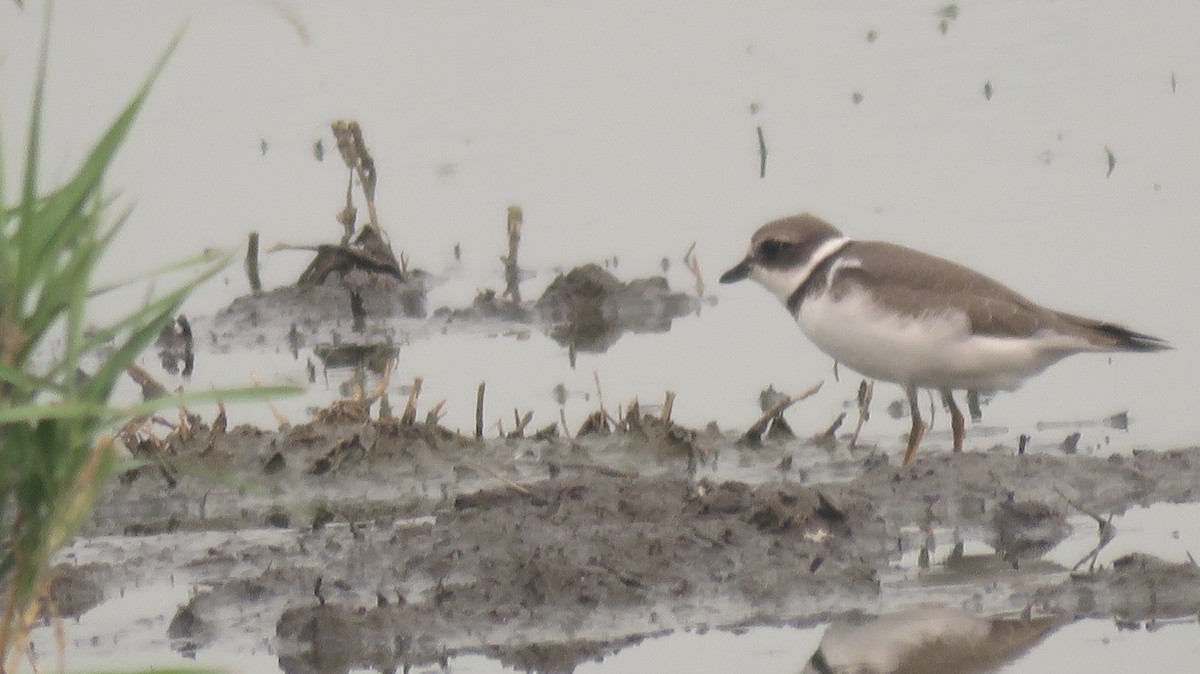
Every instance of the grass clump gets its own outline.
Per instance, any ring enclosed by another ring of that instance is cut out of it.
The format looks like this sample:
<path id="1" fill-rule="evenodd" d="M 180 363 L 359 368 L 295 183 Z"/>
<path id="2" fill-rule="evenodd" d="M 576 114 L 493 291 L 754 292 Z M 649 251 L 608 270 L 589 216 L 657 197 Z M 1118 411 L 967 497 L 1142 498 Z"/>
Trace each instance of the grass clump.
<path id="1" fill-rule="evenodd" d="M 183 402 L 181 396 L 168 396 L 122 408 L 109 402 L 119 377 L 175 314 L 190 290 L 226 266 L 229 256 L 212 252 L 135 278 L 137 282 L 171 270 L 190 269 L 188 281 L 105 325 L 85 326 L 85 309 L 93 291 L 92 280 L 103 255 L 130 211 L 115 212 L 113 199 L 103 193 L 102 180 L 179 38 L 174 39 L 141 87 L 91 149 L 73 175 L 56 186 L 43 189 L 38 180 L 46 68 L 47 30 L 35 80 L 20 182 L 13 191 L 4 184 L 8 155 L 0 147 L 0 672 L 14 672 L 27 651 L 29 631 L 44 607 L 51 579 L 48 572 L 53 554 L 69 541 L 89 511 L 101 487 L 119 464 L 113 431 L 123 421 Z M 279 391 L 262 389 L 248 395 L 247 391 L 223 391 L 188 397 L 189 403 L 199 398 L 263 396 Z"/>

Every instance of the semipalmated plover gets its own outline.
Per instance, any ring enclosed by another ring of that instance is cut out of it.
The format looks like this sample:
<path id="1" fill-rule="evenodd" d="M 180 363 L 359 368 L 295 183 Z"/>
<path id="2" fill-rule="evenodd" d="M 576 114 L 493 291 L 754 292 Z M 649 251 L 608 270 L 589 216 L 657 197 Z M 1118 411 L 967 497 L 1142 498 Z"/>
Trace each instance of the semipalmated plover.
<path id="1" fill-rule="evenodd" d="M 794 317 L 802 331 L 822 352 L 867 377 L 899 384 L 905 388 L 913 422 L 903 462 L 910 463 L 926 429 L 918 410 L 917 391 L 922 388 L 939 390 L 951 414 L 954 451 L 962 451 L 966 423 L 953 398 L 952 390 L 992 391 L 1017 389 L 1022 381 L 1067 356 L 1080 352 L 1155 351 L 1171 348 L 1166 341 L 1111 323 L 1085 318 L 1042 307 L 992 279 L 959 264 L 895 244 L 852 240 L 818 217 L 806 214 L 774 220 L 754 233 L 747 257 L 720 277 L 721 284 L 752 278 L 776 295 Z"/>
<path id="2" fill-rule="evenodd" d="M 949 607 L 930 606 L 913 608 L 893 614 L 853 617 L 835 622 L 827 628 L 818 647 L 803 669 L 803 674 L 942 674 L 992 671 L 1024 654 L 1069 620 L 1060 616 L 1022 617 L 984 617 Z"/>

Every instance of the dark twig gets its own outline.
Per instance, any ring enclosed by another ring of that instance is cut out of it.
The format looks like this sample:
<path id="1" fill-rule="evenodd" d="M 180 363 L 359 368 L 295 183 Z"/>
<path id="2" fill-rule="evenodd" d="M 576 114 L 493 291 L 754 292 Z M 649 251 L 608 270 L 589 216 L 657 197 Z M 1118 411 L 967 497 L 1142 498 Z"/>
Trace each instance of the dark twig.
<path id="1" fill-rule="evenodd" d="M 485 382 L 481 382 L 478 387 L 477 391 L 476 412 L 475 437 L 478 439 L 483 437 L 484 417 L 484 406 Z"/>
<path id="2" fill-rule="evenodd" d="M 757 125 L 756 129 L 759 147 L 760 159 L 760 179 L 765 177 L 767 158 L 767 149 L 763 129 L 761 125 Z"/>
<path id="3" fill-rule="evenodd" d="M 245 268 L 252 294 L 256 296 L 262 294 L 262 285 L 259 272 L 259 234 L 256 232 L 251 232 L 248 237 L 247 255 L 245 261 Z"/>

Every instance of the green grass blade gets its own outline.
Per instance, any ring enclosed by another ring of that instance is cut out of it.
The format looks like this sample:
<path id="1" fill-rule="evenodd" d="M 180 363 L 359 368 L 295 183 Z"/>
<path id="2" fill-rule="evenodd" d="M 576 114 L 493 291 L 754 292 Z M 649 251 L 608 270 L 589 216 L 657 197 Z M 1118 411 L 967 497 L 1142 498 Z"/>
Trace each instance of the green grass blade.
<path id="1" fill-rule="evenodd" d="M 55 382 L 0 363 L 0 382 L 7 383 L 25 394 L 31 395 L 34 391 L 46 391 L 60 393 L 62 389 Z"/>
<path id="2" fill-rule="evenodd" d="M 90 419 L 101 425 L 107 425 L 118 419 L 135 418 L 152 414 L 163 409 L 206 403 L 219 402 L 229 403 L 244 400 L 258 400 L 300 393 L 304 390 L 298 386 L 253 386 L 237 388 L 166 395 L 123 407 L 94 402 L 71 402 L 53 405 L 39 404 L 23 404 L 0 409 L 0 424 L 34 424 L 51 420 L 73 420 Z"/>
<path id="3" fill-rule="evenodd" d="M 41 125 L 48 57 L 51 5 L 47 4 L 46 17 L 36 72 L 34 89 L 27 135 L 27 144 L 21 200 L 18 207 L 17 247 L 19 251 L 17 279 L 25 278 L 24 267 L 33 262 L 31 258 L 34 237 L 33 214 L 35 206 L 39 165 Z M 8 289 L 10 295 L 6 299 L 9 318 L 15 318 L 19 311 L 18 298 L 22 296 L 23 285 Z"/>
<path id="4" fill-rule="evenodd" d="M 67 219 L 67 215 L 82 209 L 88 198 L 96 192 L 103 176 L 141 109 L 154 83 L 182 37 L 181 33 L 175 36 L 134 97 L 118 116 L 92 150 L 74 178 L 50 200 L 38 214 L 51 223 Z M 77 219 L 75 231 L 70 228 L 30 235 L 33 240 L 21 252 L 34 255 L 28 262 L 37 264 L 35 268 L 25 270 L 18 282 L 27 282 L 39 276 L 39 270 L 52 263 L 55 247 L 72 240 L 77 231 L 78 223 Z M 28 184 L 28 197 L 32 200 L 35 184 Z"/>
<path id="5" fill-rule="evenodd" d="M 222 269 L 235 257 L 233 252 L 221 250 L 208 250 L 198 255 L 158 267 L 138 272 L 133 275 L 97 287 L 89 291 L 88 297 L 96 297 L 143 281 L 204 264 L 220 262 Z"/>

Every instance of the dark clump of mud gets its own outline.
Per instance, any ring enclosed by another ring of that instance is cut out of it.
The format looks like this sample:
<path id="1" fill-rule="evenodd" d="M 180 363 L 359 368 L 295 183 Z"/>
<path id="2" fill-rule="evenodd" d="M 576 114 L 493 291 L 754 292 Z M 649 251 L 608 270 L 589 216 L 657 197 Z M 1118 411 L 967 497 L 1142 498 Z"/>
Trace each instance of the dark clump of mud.
<path id="1" fill-rule="evenodd" d="M 78 565 L 60 564 L 52 568 L 48 612 L 61 618 L 75 618 L 101 603 L 104 598 L 104 589 L 113 575 L 112 570 L 108 565 L 100 563 Z"/>
<path id="2" fill-rule="evenodd" d="M 672 292 L 664 277 L 651 277 L 622 283 L 611 273 L 595 264 L 587 264 L 560 275 L 548 287 L 536 303 L 535 308 L 541 318 L 554 326 L 550 334 L 556 341 L 582 351 L 602 352 L 609 348 L 623 332 L 667 332 L 672 320 L 697 310 L 698 299 L 683 293 Z"/>
<path id="3" fill-rule="evenodd" d="M 312 331 L 319 326 L 342 322 L 349 328 L 355 319 L 354 304 L 356 295 L 366 315 L 377 318 L 398 317 L 422 318 L 426 315 L 427 276 L 419 271 L 410 272 L 403 277 L 354 270 L 343 276 L 335 273 L 318 282 L 284 286 L 255 295 L 246 295 L 236 299 L 214 316 L 214 323 L 220 331 L 216 334 L 228 337 L 241 331 L 249 332 L 282 326 L 285 331 L 290 323 L 298 323 Z"/>

